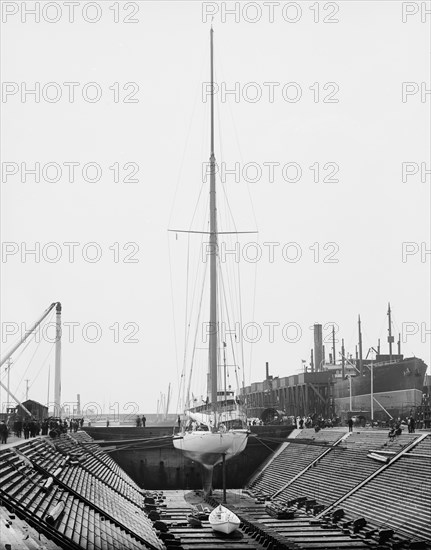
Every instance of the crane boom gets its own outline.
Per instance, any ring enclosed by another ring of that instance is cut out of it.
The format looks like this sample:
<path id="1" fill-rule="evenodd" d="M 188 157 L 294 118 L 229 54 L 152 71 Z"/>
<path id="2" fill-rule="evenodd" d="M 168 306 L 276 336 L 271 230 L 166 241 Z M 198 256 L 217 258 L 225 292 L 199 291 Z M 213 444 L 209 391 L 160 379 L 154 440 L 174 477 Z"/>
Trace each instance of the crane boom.
<path id="1" fill-rule="evenodd" d="M 0 368 L 13 354 L 27 339 L 36 329 L 47 316 L 53 309 L 55 307 L 61 303 L 57 302 L 54 302 L 46 309 L 42 315 L 32 326 L 20 339 L 18 343 L 4 356 L 0 363 Z M 4 384 L 0 380 L 0 385 L 15 402 L 32 418 L 32 413 L 16 398 Z"/>
<path id="2" fill-rule="evenodd" d="M 1 359 L 0 366 L 1 367 L 13 354 L 26 340 L 36 329 L 57 304 L 57 302 L 54 302 L 46 309 L 42 315 L 32 326 L 21 338 L 17 344 Z"/>

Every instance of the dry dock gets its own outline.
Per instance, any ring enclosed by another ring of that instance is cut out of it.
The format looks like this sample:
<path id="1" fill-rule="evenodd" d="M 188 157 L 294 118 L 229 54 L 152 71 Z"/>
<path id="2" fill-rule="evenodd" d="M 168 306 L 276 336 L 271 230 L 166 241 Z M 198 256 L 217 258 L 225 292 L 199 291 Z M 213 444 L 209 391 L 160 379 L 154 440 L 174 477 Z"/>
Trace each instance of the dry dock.
<path id="1" fill-rule="evenodd" d="M 372 548 L 396 550 L 431 547 L 431 435 L 427 432 L 404 434 L 392 441 L 388 440 L 386 431 L 365 430 L 349 433 L 341 428 L 316 432 L 309 430 L 295 431 L 260 467 L 242 490 L 227 491 L 227 505 L 241 518 L 241 527 L 234 537 L 226 538 L 213 532 L 206 520 L 200 528 L 192 528 L 187 521 L 188 514 L 202 498 L 199 492 L 182 489 L 149 493 L 137 485 L 84 431 L 55 440 L 40 437 L 0 447 L 0 547 L 6 550 L 23 549 L 122 550 L 147 548 L 160 550 L 178 548 L 202 550 L 293 549 L 339 549 Z M 222 499 L 221 491 L 216 491 L 211 500 L 202 503 L 210 508 Z M 296 437 L 301 443 L 292 443 Z"/>

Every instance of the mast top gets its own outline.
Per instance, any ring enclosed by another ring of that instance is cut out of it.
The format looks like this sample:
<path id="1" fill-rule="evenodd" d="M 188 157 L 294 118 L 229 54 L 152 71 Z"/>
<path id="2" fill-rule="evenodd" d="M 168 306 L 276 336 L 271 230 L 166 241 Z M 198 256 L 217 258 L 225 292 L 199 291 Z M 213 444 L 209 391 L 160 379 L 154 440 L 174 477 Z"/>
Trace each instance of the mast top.
<path id="1" fill-rule="evenodd" d="M 215 157 L 214 152 L 214 78 L 213 45 L 213 35 L 214 31 L 211 23 L 210 34 L 210 69 L 211 91 L 211 158 Z"/>

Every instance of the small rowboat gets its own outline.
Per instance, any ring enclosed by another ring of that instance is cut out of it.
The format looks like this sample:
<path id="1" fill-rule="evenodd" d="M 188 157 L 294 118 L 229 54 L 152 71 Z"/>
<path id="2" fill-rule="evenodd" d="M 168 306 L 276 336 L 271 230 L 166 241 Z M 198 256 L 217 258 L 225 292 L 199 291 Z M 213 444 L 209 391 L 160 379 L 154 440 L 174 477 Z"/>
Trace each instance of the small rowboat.
<path id="1" fill-rule="evenodd" d="M 240 520 L 233 512 L 221 505 L 219 505 L 210 513 L 209 518 L 209 522 L 213 530 L 229 535 L 230 534 L 238 529 L 240 525 Z"/>

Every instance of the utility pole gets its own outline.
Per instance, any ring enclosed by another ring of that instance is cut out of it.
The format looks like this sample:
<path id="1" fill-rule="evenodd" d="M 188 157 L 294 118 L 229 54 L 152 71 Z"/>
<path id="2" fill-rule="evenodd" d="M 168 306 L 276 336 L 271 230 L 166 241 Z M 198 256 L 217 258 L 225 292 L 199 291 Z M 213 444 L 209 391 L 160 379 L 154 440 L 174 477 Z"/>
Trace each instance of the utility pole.
<path id="1" fill-rule="evenodd" d="M 335 328 L 333 324 L 332 329 L 332 345 L 333 361 L 334 366 L 336 363 L 336 358 L 335 337 Z"/>
<path id="2" fill-rule="evenodd" d="M 373 360 L 371 360 L 371 366 L 370 370 L 372 371 L 370 373 L 371 383 L 371 425 L 373 428 L 374 412 L 374 375 Z"/>
<path id="3" fill-rule="evenodd" d="M 50 390 L 50 373 L 51 365 L 49 365 L 48 372 L 48 377 L 47 394 L 47 404 L 48 410 L 49 412 L 49 408 Z"/>
<path id="4" fill-rule="evenodd" d="M 358 316 L 358 323 L 359 343 L 359 369 L 361 377 L 363 373 L 363 363 L 362 344 L 362 340 L 361 321 L 360 316 Z"/>
<path id="5" fill-rule="evenodd" d="M 7 368 L 7 395 L 6 408 L 6 412 L 9 407 L 9 403 L 10 387 L 10 370 L 11 364 L 12 362 L 10 356 L 7 361 L 7 365 L 6 370 Z"/>

